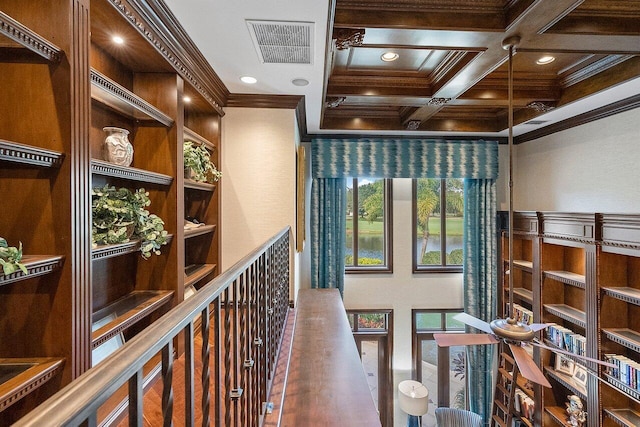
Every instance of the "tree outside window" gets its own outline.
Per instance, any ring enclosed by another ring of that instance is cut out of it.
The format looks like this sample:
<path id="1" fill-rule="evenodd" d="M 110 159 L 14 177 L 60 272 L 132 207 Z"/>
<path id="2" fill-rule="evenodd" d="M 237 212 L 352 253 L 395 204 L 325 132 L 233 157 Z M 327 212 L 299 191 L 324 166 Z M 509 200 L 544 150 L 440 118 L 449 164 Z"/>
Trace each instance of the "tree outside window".
<path id="1" fill-rule="evenodd" d="M 391 272 L 391 181 L 379 178 L 347 178 L 346 237 L 345 260 L 345 272 L 366 272 L 370 271 L 381 272 Z"/>
<path id="2" fill-rule="evenodd" d="M 414 245 L 413 250 L 414 272 L 433 271 L 447 271 L 458 272 L 462 271 L 463 252 L 462 248 L 464 195 L 462 179 L 436 179 L 425 178 L 413 180 L 413 221 Z"/>

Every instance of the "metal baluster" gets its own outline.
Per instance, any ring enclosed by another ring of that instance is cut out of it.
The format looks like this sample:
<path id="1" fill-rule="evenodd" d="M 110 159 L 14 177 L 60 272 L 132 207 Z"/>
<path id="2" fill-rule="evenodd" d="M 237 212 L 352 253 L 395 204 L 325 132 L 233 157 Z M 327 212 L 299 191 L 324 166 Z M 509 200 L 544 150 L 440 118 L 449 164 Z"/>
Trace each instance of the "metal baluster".
<path id="1" fill-rule="evenodd" d="M 231 314 L 229 298 L 229 288 L 226 288 L 223 293 L 224 297 L 224 359 L 224 379 L 225 397 L 224 401 L 225 417 L 225 426 L 231 426 L 231 394 L 232 390 L 231 385 L 231 376 L 232 370 L 231 366 L 232 360 L 231 319 Z"/>
<path id="2" fill-rule="evenodd" d="M 185 350 L 184 354 L 185 396 L 185 427 L 193 427 L 195 423 L 195 411 L 194 396 L 195 392 L 194 379 L 194 374 L 195 370 L 194 365 L 194 336 L 193 321 L 186 326 L 184 330 Z"/>
<path id="3" fill-rule="evenodd" d="M 202 383 L 202 413 L 203 417 L 202 424 L 204 426 L 210 425 L 209 412 L 210 414 L 210 363 L 209 359 L 210 355 L 209 332 L 210 323 L 209 320 L 209 308 L 207 305 L 201 313 L 201 322 L 202 344 L 201 354 L 202 364 L 201 385 Z"/>
<path id="4" fill-rule="evenodd" d="M 250 301 L 251 309 L 250 316 L 252 345 L 251 349 L 251 353 L 254 363 L 258 363 L 258 352 L 259 334 L 257 326 L 258 322 L 257 295 L 256 262 L 253 262 L 250 268 Z M 260 403 L 259 397 L 257 375 L 256 369 L 259 369 L 259 365 L 252 371 L 251 378 L 251 400 L 252 404 L 251 409 L 251 419 L 250 426 L 257 426 Z"/>
<path id="5" fill-rule="evenodd" d="M 247 306 L 248 308 L 246 293 L 247 280 L 246 279 L 247 271 L 245 270 L 240 277 L 240 339 L 240 351 L 243 362 L 240 375 L 240 385 L 244 390 L 248 391 L 249 389 L 247 385 L 247 370 L 251 369 L 253 365 L 253 361 L 248 353 L 247 314 Z M 241 407 L 241 413 L 240 417 L 241 425 L 245 426 L 248 425 L 246 415 L 247 414 L 246 407 L 248 400 L 247 392 L 242 396 Z"/>
<path id="6" fill-rule="evenodd" d="M 163 427 L 169 427 L 173 425 L 172 421 L 173 409 L 173 392 L 172 385 L 173 363 L 173 341 L 169 340 L 162 350 L 162 372 L 163 386 L 162 401 L 163 423 Z"/>
<path id="7" fill-rule="evenodd" d="M 214 377 L 215 400 L 214 417 L 214 422 L 216 427 L 220 427 L 221 425 L 222 396 L 221 385 L 221 371 L 222 367 L 221 362 L 222 357 L 221 342 L 221 307 L 222 303 L 220 297 L 217 297 L 213 303 L 214 307 L 214 348 L 215 352 L 214 356 L 215 358 L 214 362 L 215 366 Z"/>
<path id="8" fill-rule="evenodd" d="M 129 401 L 128 408 L 129 424 L 138 426 L 142 425 L 143 419 L 143 388 L 142 384 L 143 380 L 143 372 L 140 370 L 133 375 L 129 380 Z"/>

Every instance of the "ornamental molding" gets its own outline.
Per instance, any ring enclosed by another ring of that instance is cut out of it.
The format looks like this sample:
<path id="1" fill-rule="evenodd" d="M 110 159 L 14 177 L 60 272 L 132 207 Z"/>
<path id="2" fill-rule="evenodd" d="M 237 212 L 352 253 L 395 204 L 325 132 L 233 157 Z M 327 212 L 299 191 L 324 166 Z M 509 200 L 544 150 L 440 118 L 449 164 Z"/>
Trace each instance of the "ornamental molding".
<path id="1" fill-rule="evenodd" d="M 331 97 L 333 98 L 328 98 L 325 102 L 325 107 L 330 108 L 335 108 L 342 104 L 342 103 L 346 101 L 346 97 Z"/>
<path id="2" fill-rule="evenodd" d="M 364 41 L 365 29 L 341 28 L 334 30 L 334 35 L 335 45 L 337 50 L 345 50 L 355 46 L 362 46 Z"/>
<path id="3" fill-rule="evenodd" d="M 534 110 L 538 112 L 544 112 L 542 113 L 548 112 L 554 109 L 556 107 L 539 101 L 535 101 L 526 105 L 526 107 Z"/>
<path id="4" fill-rule="evenodd" d="M 0 10 L 0 32 L 11 39 L 46 59 L 53 62 L 59 62 L 63 53 L 61 49 L 19 22 L 15 20 Z"/>
<path id="5" fill-rule="evenodd" d="M 417 130 L 419 127 L 421 123 L 421 120 L 410 120 L 406 122 L 405 129 L 408 130 Z"/>
<path id="6" fill-rule="evenodd" d="M 426 105 L 433 106 L 441 106 L 447 103 L 452 99 L 450 98 L 431 98 L 427 103 Z"/>
<path id="7" fill-rule="evenodd" d="M 220 115 L 225 115 L 222 106 L 210 95 L 208 91 L 193 74 L 190 69 L 185 66 L 183 62 L 174 52 L 165 41 L 161 39 L 157 33 L 148 28 L 148 23 L 138 15 L 139 11 L 135 12 L 130 9 L 130 5 L 125 4 L 126 0 L 108 0 L 119 12 L 124 17 L 156 48 L 157 51 L 163 55 L 179 74 L 180 74 L 193 85 L 196 90 L 209 102 Z"/>

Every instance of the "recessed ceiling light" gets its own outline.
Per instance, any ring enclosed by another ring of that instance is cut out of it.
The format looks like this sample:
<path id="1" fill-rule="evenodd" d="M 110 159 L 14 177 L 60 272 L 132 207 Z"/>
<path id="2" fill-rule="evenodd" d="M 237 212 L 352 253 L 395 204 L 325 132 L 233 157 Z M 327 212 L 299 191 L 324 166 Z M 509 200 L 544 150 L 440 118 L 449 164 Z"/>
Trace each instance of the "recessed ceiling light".
<path id="1" fill-rule="evenodd" d="M 116 35 L 112 37 L 112 41 L 117 44 L 124 44 L 124 39 L 120 36 Z"/>
<path id="2" fill-rule="evenodd" d="M 186 103 L 190 103 L 192 99 L 188 96 L 184 96 L 183 99 L 184 102 Z"/>
<path id="3" fill-rule="evenodd" d="M 385 53 L 381 55 L 381 60 L 387 62 L 389 62 L 397 60 L 399 58 L 399 54 L 398 54 L 394 52 L 385 52 Z"/>
<path id="4" fill-rule="evenodd" d="M 555 60 L 555 57 L 551 56 L 541 56 L 536 62 L 536 64 L 541 65 L 549 64 Z"/>
<path id="5" fill-rule="evenodd" d="M 309 81 L 305 79 L 301 78 L 297 78 L 292 80 L 292 84 L 296 86 L 307 86 L 309 83 Z"/>
<path id="6" fill-rule="evenodd" d="M 243 82 L 249 84 L 255 84 L 257 81 L 257 79 L 253 77 L 249 76 L 243 76 L 239 79 Z"/>

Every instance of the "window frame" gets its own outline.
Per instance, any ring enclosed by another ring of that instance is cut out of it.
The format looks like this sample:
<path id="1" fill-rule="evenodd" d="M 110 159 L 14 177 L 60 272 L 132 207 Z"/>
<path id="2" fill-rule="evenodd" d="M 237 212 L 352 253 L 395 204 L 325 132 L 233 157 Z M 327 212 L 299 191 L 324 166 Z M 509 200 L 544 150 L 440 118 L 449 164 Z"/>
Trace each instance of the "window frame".
<path id="1" fill-rule="evenodd" d="M 423 340 L 434 340 L 433 334 L 438 333 L 465 333 L 466 328 L 462 327 L 458 328 L 447 328 L 447 315 L 454 313 L 458 314 L 463 312 L 463 308 L 456 308 L 454 309 L 412 309 L 411 313 L 412 345 L 412 377 L 420 382 L 422 377 L 421 358 L 421 348 Z M 438 364 L 438 392 L 437 394 L 439 402 L 435 402 L 436 406 L 450 406 L 449 396 L 450 392 L 450 372 L 449 357 L 445 357 L 449 351 L 449 347 L 443 348 L 438 347 L 438 362 L 442 360 L 443 365 Z M 417 316 L 424 313 L 435 313 L 441 315 L 440 324 L 440 328 L 432 328 L 418 329 L 417 324 Z M 465 381 L 465 405 L 468 409 L 468 383 Z M 468 372 L 468 367 L 466 357 L 465 360 L 465 376 Z"/>
<path id="2" fill-rule="evenodd" d="M 463 273 L 463 265 L 446 265 L 446 183 L 447 178 L 435 178 L 440 180 L 441 191 L 440 192 L 440 207 L 441 213 L 440 230 L 441 242 L 440 240 L 441 265 L 427 265 L 419 264 L 417 258 L 417 240 L 418 236 L 417 231 L 417 187 L 418 179 L 413 177 L 412 182 L 412 272 L 420 274 L 439 273 Z M 464 213 L 463 215 L 463 228 L 464 226 Z M 441 218 L 445 218 L 444 222 Z M 445 214 L 443 215 L 443 209 Z"/>
<path id="3" fill-rule="evenodd" d="M 379 178 L 373 177 L 369 179 L 382 179 L 384 184 L 384 256 L 385 263 L 381 265 L 367 265 L 363 266 L 357 265 L 358 255 L 358 221 L 353 219 L 353 239 L 352 243 L 354 264 L 353 266 L 345 264 L 345 274 L 365 274 L 388 273 L 393 273 L 393 246 L 392 242 L 393 238 L 393 204 L 392 193 L 393 180 L 389 178 Z M 367 177 L 351 177 L 353 189 L 353 198 L 354 212 L 357 212 L 358 179 L 367 179 Z M 344 179 L 348 181 L 349 177 Z M 346 229 L 345 231 L 345 239 L 346 237 Z"/>

